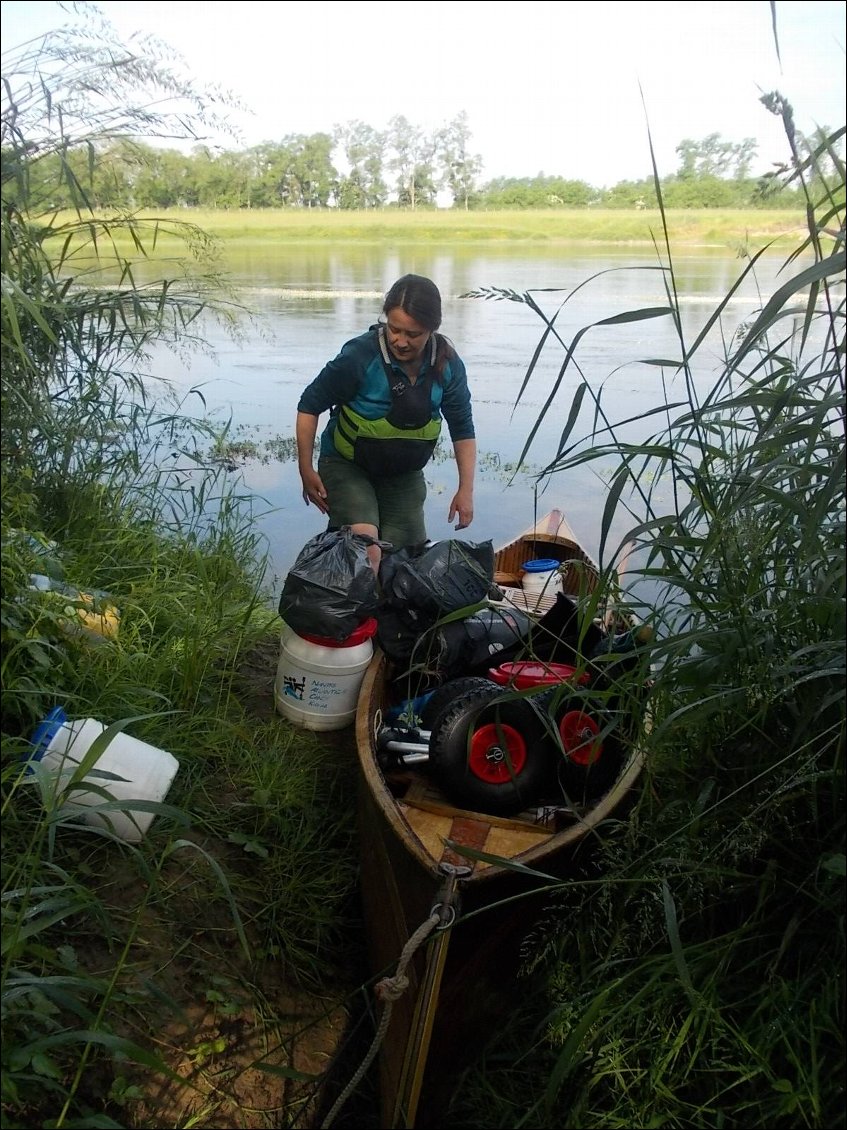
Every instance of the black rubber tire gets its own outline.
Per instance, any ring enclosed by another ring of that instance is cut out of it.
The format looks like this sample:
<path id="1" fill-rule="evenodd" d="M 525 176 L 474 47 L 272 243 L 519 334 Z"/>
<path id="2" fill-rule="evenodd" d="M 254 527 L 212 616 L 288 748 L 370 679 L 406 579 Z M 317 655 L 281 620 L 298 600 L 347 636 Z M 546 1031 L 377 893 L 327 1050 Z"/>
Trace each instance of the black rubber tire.
<path id="1" fill-rule="evenodd" d="M 471 692 L 481 688 L 486 689 L 495 685 L 492 681 L 479 676 L 465 676 L 447 681 L 435 690 L 422 709 L 421 714 L 422 729 L 432 730 L 445 709 Z"/>
<path id="2" fill-rule="evenodd" d="M 446 795 L 466 808 L 493 815 L 507 815 L 538 805 L 555 785 L 555 759 L 551 743 L 545 740 L 546 729 L 543 721 L 527 699 L 514 698 L 497 702 L 504 694 L 504 688 L 482 679 L 482 685 L 459 696 L 442 710 L 433 728 L 430 743 L 430 766 Z"/>
<path id="3" fill-rule="evenodd" d="M 617 728 L 612 725 L 613 714 L 581 697 L 566 697 L 557 701 L 549 692 L 539 698 L 539 708 L 547 712 L 550 718 L 546 738 L 554 758 L 559 785 L 567 800 L 579 804 L 594 800 L 607 793 L 621 773 L 625 759 L 625 748 Z"/>

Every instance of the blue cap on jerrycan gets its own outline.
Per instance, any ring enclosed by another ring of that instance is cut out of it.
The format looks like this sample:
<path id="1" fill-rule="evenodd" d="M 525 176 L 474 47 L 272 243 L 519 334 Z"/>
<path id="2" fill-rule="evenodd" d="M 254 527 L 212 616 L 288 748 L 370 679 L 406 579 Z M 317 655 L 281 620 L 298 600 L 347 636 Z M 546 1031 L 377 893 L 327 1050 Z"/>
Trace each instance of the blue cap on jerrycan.
<path id="1" fill-rule="evenodd" d="M 30 739 L 30 743 L 33 748 L 32 752 L 25 755 L 25 761 L 40 761 L 43 757 L 53 739 L 67 721 L 66 712 L 60 707 L 54 707 L 36 727 Z"/>

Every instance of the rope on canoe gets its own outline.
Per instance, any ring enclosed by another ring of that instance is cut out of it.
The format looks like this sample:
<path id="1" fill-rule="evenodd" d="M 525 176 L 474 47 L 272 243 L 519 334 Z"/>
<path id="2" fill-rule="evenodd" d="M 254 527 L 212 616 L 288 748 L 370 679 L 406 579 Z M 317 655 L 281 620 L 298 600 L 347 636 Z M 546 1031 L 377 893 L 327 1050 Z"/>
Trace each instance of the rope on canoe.
<path id="1" fill-rule="evenodd" d="M 442 921 L 441 907 L 437 905 L 428 917 L 408 940 L 404 947 L 395 972 L 393 976 L 381 979 L 375 986 L 375 993 L 378 999 L 383 1002 L 384 1007 L 378 1028 L 371 1045 L 362 1063 L 321 1124 L 322 1130 L 327 1130 L 332 1124 L 336 1116 L 360 1082 L 373 1062 L 387 1031 L 391 1018 L 394 1002 L 399 999 L 408 987 L 409 983 L 405 971 L 415 952 Z"/>

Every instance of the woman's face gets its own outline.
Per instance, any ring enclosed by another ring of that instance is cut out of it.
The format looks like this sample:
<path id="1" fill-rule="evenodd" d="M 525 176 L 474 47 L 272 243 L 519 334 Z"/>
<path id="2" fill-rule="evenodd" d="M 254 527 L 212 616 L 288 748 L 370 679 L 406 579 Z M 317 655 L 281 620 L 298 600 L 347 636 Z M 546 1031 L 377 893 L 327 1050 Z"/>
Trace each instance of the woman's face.
<path id="1" fill-rule="evenodd" d="M 386 313 L 386 329 L 388 344 L 391 351 L 401 362 L 413 361 L 421 357 L 430 339 L 430 331 L 405 313 L 399 306 Z"/>

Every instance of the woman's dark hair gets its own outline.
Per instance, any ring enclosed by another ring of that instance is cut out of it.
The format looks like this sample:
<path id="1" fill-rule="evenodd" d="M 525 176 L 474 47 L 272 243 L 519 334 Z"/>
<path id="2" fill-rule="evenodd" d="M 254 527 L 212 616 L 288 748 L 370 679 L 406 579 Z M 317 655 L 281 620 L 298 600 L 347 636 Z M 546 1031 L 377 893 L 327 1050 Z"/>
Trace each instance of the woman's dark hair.
<path id="1" fill-rule="evenodd" d="M 407 274 L 395 282 L 386 294 L 382 312 L 387 315 L 391 310 L 400 308 L 410 317 L 432 332 L 439 330 L 442 318 L 441 297 L 437 286 L 428 278 L 412 274 Z"/>
<path id="2" fill-rule="evenodd" d="M 399 308 L 421 325 L 435 334 L 437 346 L 435 365 L 435 374 L 440 382 L 443 378 L 443 371 L 448 360 L 455 356 L 455 351 L 448 339 L 436 332 L 441 325 L 442 313 L 441 295 L 436 285 L 429 278 L 413 274 L 407 274 L 396 281 L 386 294 L 383 306 L 383 312 L 386 316 L 393 310 Z"/>

